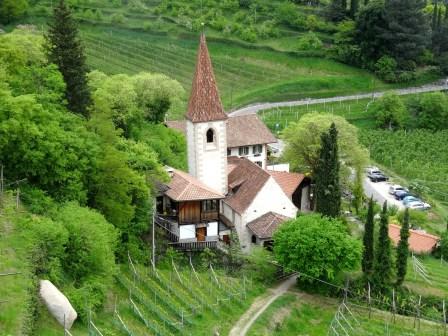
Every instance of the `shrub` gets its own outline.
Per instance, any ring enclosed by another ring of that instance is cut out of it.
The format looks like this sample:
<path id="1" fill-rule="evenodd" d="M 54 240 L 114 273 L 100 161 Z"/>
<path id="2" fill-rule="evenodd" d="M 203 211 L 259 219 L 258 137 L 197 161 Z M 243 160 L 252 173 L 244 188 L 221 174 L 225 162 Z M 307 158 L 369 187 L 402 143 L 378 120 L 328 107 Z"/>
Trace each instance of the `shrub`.
<path id="1" fill-rule="evenodd" d="M 82 283 L 87 279 L 94 277 L 101 278 L 105 284 L 112 280 L 112 277 L 115 272 L 115 252 L 117 240 L 117 232 L 112 225 L 107 222 L 101 214 L 93 210 L 81 207 L 77 203 L 70 202 L 63 206 L 59 211 L 56 219 L 63 224 L 69 235 L 65 250 L 65 255 L 63 259 L 63 263 L 67 273 L 71 276 L 74 281 L 75 286 Z"/>
<path id="2" fill-rule="evenodd" d="M 382 57 L 375 63 L 375 73 L 382 79 L 387 82 L 391 82 L 392 83 L 397 81 L 396 71 L 397 69 L 397 63 L 395 59 L 389 56 L 386 55 Z"/>
<path id="3" fill-rule="evenodd" d="M 123 14 L 119 13 L 116 13 L 111 16 L 111 22 L 115 24 L 123 24 L 125 21 L 125 16 Z"/>
<path id="4" fill-rule="evenodd" d="M 253 27 L 249 27 L 241 31 L 240 37 L 245 41 L 250 42 L 255 42 L 257 39 L 257 34 Z"/>
<path id="5" fill-rule="evenodd" d="M 298 50 L 313 51 L 321 50 L 323 45 L 321 41 L 317 36 L 316 34 L 311 31 L 302 36 L 299 40 L 297 46 Z"/>
<path id="6" fill-rule="evenodd" d="M 274 262 L 273 254 L 264 248 L 260 246 L 253 246 L 250 253 L 247 257 L 247 261 L 245 267 L 253 277 L 254 279 L 268 283 L 274 281 L 277 267 Z"/>

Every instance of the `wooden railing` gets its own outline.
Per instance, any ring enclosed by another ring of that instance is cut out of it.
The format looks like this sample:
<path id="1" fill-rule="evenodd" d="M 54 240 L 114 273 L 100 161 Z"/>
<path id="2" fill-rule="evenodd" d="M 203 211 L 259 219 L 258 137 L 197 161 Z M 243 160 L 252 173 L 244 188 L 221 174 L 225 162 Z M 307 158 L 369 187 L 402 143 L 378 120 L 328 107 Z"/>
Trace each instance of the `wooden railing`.
<path id="1" fill-rule="evenodd" d="M 200 251 L 205 249 L 206 248 L 213 249 L 217 249 L 218 247 L 218 241 L 216 240 L 214 241 L 207 241 L 187 242 L 178 242 L 170 243 L 169 245 L 178 250 L 183 251 Z"/>
<path id="2" fill-rule="evenodd" d="M 170 221 L 157 215 L 155 217 L 155 223 L 164 230 L 167 235 L 168 239 L 172 242 L 177 242 L 179 241 L 179 237 L 175 231 L 174 233 L 173 225 Z"/>

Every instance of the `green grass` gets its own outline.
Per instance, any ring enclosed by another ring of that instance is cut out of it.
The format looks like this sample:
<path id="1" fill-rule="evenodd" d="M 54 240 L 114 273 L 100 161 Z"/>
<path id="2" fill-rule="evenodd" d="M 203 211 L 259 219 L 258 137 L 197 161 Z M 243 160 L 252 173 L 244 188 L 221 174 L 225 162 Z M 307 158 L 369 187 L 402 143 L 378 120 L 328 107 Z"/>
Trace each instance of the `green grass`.
<path id="1" fill-rule="evenodd" d="M 26 326 L 30 312 L 30 291 L 33 292 L 35 288 L 31 274 L 31 268 L 28 261 L 28 257 L 26 249 L 27 243 L 19 232 L 16 231 L 12 222 L 16 212 L 14 205 L 14 200 L 8 196 L 3 197 L 0 201 L 0 273 L 12 273 L 19 272 L 19 274 L 8 276 L 0 276 L 0 335 L 20 335 L 22 331 Z"/>
<path id="2" fill-rule="evenodd" d="M 300 335 L 315 336 L 327 335 L 331 323 L 340 303 L 333 299 L 320 297 L 316 295 L 310 295 L 302 293 L 290 292 L 280 297 L 275 301 L 271 305 L 256 321 L 247 334 L 249 336 L 287 336 L 292 335 L 296 336 Z M 419 330 L 413 328 L 413 318 L 409 318 L 401 316 L 396 316 L 396 324 L 392 323 L 392 317 L 389 313 L 376 310 L 373 310 L 371 319 L 368 318 L 368 311 L 366 309 L 349 304 L 349 308 L 355 317 L 359 324 L 346 313 L 346 317 L 355 330 L 350 330 L 350 335 L 364 336 L 389 335 L 393 336 L 410 335 L 432 336 L 443 335 L 442 324 L 437 324 L 427 323 L 422 321 Z M 388 332 L 385 331 L 388 320 Z M 339 329 L 342 335 L 343 331 Z"/>
<path id="3" fill-rule="evenodd" d="M 344 117 L 351 123 L 361 128 L 373 128 L 375 124 L 374 116 L 369 112 L 367 110 L 367 106 L 371 100 L 369 99 L 362 99 L 360 100 L 336 102 L 321 104 L 317 104 L 278 108 L 259 112 L 259 115 L 266 125 L 275 133 L 279 133 L 291 123 L 294 122 L 298 122 L 302 115 L 312 112 L 328 113 Z"/>
<path id="4" fill-rule="evenodd" d="M 446 300 L 448 299 L 448 263 L 432 257 L 428 256 L 426 257 L 418 257 L 425 267 L 427 271 L 429 280 L 432 282 L 429 283 L 416 272 L 414 272 L 413 264 L 411 258 L 409 258 L 406 279 L 404 285 L 414 292 L 426 296 L 426 295 L 437 296 Z"/>

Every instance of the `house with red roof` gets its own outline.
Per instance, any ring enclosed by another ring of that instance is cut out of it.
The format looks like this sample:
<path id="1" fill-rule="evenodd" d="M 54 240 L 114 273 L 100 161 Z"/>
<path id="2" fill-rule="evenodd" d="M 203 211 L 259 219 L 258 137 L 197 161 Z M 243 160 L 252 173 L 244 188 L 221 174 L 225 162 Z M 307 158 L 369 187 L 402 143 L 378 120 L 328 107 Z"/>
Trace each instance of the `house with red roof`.
<path id="1" fill-rule="evenodd" d="M 409 232 L 410 233 L 408 242 L 410 251 L 411 251 L 417 254 L 428 254 L 432 252 L 437 246 L 440 240 L 440 237 L 426 233 L 425 231 L 420 230 L 416 230 L 410 229 Z M 401 227 L 397 225 L 393 224 L 389 224 L 389 237 L 393 242 L 396 247 L 400 239 L 400 233 Z"/>

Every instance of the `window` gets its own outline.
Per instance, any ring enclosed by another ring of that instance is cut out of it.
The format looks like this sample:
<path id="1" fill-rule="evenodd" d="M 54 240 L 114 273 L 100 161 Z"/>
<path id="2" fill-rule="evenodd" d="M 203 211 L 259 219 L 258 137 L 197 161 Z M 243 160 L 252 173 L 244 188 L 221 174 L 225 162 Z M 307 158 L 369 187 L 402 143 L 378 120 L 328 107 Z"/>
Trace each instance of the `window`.
<path id="1" fill-rule="evenodd" d="M 227 151 L 227 156 L 231 156 L 231 149 L 228 148 Z"/>
<path id="2" fill-rule="evenodd" d="M 202 208 L 203 212 L 210 212 L 217 211 L 218 207 L 217 204 L 217 200 L 206 200 L 202 202 Z"/>
<path id="3" fill-rule="evenodd" d="M 239 156 L 245 156 L 249 154 L 249 147 L 247 146 L 243 146 L 245 147 L 239 147 Z"/>
<path id="4" fill-rule="evenodd" d="M 254 155 L 261 154 L 263 149 L 262 145 L 254 145 L 253 148 L 253 153 Z"/>
<path id="5" fill-rule="evenodd" d="M 252 235 L 251 240 L 253 244 L 256 244 L 257 243 L 257 239 L 255 235 Z"/>
<path id="6" fill-rule="evenodd" d="M 262 161 L 256 161 L 255 163 L 260 167 L 262 167 Z"/>
<path id="7" fill-rule="evenodd" d="M 208 129 L 206 133 L 207 144 L 208 143 L 214 143 L 215 141 L 215 135 L 213 129 Z"/>

